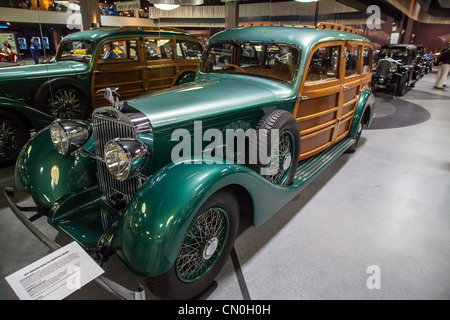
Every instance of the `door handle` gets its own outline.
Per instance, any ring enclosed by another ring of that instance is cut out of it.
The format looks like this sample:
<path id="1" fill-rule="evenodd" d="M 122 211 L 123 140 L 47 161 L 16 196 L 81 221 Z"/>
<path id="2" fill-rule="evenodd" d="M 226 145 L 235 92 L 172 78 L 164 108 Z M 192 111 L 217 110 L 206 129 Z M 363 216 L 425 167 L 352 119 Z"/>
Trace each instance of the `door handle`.
<path id="1" fill-rule="evenodd" d="M 92 72 L 97 74 L 103 72 L 100 70 L 95 70 Z"/>
<path id="2" fill-rule="evenodd" d="M 345 86 L 343 87 L 345 91 L 347 91 L 351 89 L 352 88 L 348 87 Z"/>
<path id="3" fill-rule="evenodd" d="M 310 98 L 311 97 L 305 96 L 298 96 L 298 100 L 309 100 Z"/>

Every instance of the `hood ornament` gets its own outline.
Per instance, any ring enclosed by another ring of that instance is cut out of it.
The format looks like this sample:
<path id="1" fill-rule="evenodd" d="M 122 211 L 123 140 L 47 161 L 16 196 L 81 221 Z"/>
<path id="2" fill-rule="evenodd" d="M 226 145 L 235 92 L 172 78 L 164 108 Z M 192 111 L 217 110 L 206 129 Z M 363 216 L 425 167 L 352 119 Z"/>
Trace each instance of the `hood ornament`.
<path id="1" fill-rule="evenodd" d="M 97 93 L 105 91 L 104 92 L 104 98 L 111 103 L 111 106 L 115 109 L 119 110 L 119 111 L 123 108 L 124 104 L 124 101 L 120 101 L 119 98 L 120 94 L 116 91 L 120 88 L 110 89 L 112 88 L 106 88 L 104 89 L 98 90 Z M 119 97 L 114 98 L 114 94 L 115 94 Z"/>

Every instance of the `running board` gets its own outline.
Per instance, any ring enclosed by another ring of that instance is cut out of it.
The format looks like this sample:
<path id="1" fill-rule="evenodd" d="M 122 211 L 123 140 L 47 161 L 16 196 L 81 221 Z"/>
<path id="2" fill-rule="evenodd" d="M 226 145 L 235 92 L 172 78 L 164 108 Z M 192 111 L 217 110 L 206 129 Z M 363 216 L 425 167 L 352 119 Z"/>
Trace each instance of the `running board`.
<path id="1" fill-rule="evenodd" d="M 354 139 L 346 138 L 340 142 L 315 156 L 301 162 L 300 162 L 295 174 L 294 179 L 293 185 L 302 185 L 311 180 L 324 169 L 343 153 L 354 143 Z"/>

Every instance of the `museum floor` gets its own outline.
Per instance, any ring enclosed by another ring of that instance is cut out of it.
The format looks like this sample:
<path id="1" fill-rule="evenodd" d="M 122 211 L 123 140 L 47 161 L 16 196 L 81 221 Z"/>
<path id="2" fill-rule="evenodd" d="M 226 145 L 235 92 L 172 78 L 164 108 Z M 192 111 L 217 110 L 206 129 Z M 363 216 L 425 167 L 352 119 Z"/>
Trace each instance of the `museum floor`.
<path id="1" fill-rule="evenodd" d="M 218 288 L 204 296 L 209 299 L 450 299 L 450 77 L 446 82 L 447 88 L 443 90 L 433 89 L 436 71 L 422 79 L 401 98 L 395 99 L 383 92 L 376 92 L 376 115 L 371 128 L 364 130 L 357 153 L 342 155 L 301 193 L 261 227 L 255 228 L 245 222 L 241 223 L 241 231 L 235 245 L 235 251 L 216 280 Z M 0 203 L 0 299 L 18 299 L 3 278 L 51 252 L 29 232 L 10 211 L 1 195 Z M 131 289 L 136 289 L 141 279 L 130 273 L 115 256 L 104 267 L 106 276 Z M 90 283 L 66 299 L 116 299 L 94 283 Z M 13 167 L 0 169 L 0 189 L 13 184 Z M 35 223 L 60 243 L 67 243 L 67 239 L 46 225 L 45 218 Z M 378 270 L 380 289 L 369 289 L 374 271 Z M 31 203 L 30 199 L 24 197 L 22 203 Z M 146 299 L 155 299 L 148 291 Z"/>

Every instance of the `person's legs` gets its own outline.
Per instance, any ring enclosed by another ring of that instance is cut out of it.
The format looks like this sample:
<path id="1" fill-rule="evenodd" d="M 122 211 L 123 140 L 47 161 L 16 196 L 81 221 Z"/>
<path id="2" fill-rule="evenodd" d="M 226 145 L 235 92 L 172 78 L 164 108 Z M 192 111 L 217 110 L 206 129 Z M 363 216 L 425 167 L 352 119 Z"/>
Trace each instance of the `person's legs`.
<path id="1" fill-rule="evenodd" d="M 450 70 L 450 64 L 444 64 L 440 65 L 437 75 L 435 85 L 435 87 L 439 88 L 443 88 L 443 86 Z"/>
<path id="2" fill-rule="evenodd" d="M 34 60 L 35 64 L 39 64 L 38 55 L 37 53 L 33 54 L 32 55 L 32 56 Z"/>

